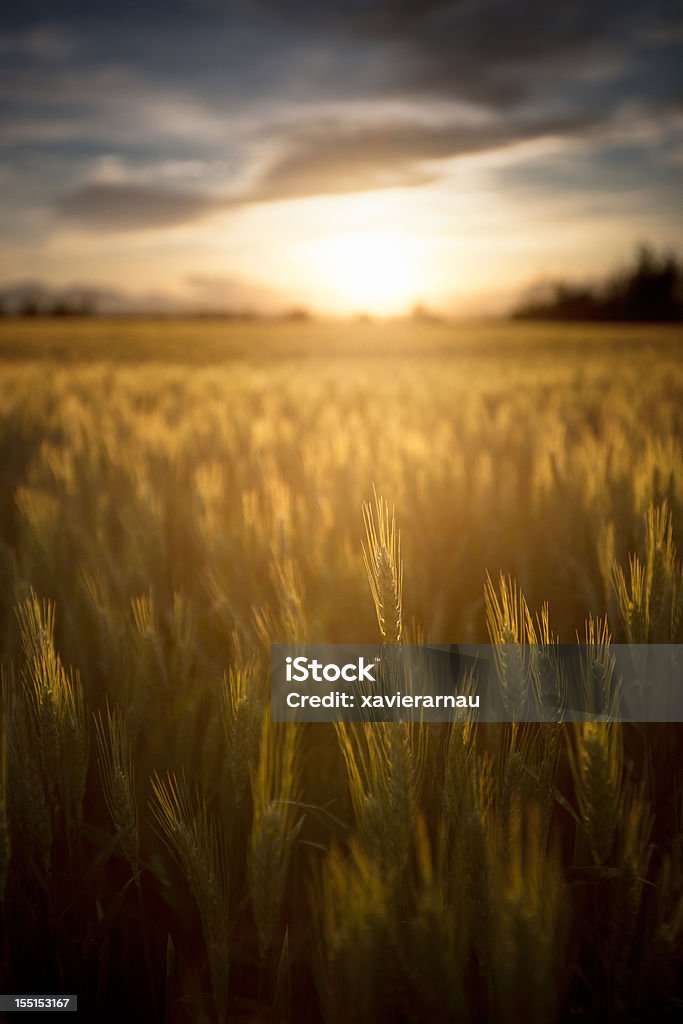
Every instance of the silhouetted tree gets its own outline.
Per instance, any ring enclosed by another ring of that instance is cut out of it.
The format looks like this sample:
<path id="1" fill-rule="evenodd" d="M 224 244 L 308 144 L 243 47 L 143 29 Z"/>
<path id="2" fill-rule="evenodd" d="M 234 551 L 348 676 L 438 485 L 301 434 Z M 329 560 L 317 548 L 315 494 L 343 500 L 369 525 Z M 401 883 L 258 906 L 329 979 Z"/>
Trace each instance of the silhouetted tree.
<path id="1" fill-rule="evenodd" d="M 677 258 L 669 252 L 659 256 L 653 248 L 643 244 L 637 251 L 633 265 L 613 274 L 601 287 L 593 288 L 561 282 L 534 289 L 513 313 L 514 318 L 523 319 L 597 320 L 671 322 L 683 319 L 683 269 Z"/>
<path id="2" fill-rule="evenodd" d="M 639 248 L 633 269 L 616 275 L 608 282 L 605 297 L 605 304 L 615 319 L 670 321 L 679 319 L 681 310 L 681 268 L 673 254 L 665 254 L 660 257 L 651 247 L 644 245 Z"/>

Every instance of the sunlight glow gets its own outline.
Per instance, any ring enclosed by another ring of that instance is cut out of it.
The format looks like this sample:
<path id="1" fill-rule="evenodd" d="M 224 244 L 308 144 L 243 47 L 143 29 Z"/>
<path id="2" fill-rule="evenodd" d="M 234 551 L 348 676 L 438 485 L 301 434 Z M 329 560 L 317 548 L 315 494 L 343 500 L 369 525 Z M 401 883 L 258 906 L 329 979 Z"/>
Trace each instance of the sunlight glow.
<path id="1" fill-rule="evenodd" d="M 421 283 L 420 264 L 417 250 L 409 237 L 398 234 L 351 232 L 321 241 L 316 247 L 319 276 L 335 294 L 340 304 L 348 308 L 375 314 L 388 314 L 405 311 L 414 302 Z"/>

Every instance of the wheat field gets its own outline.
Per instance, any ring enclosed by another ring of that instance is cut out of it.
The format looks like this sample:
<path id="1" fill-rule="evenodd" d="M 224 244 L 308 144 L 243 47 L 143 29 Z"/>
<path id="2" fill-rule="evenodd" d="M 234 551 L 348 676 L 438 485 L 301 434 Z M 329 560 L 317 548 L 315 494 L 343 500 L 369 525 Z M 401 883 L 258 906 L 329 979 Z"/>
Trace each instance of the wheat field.
<path id="1" fill-rule="evenodd" d="M 497 642 L 518 644 L 586 641 L 598 667 L 611 642 L 683 643 L 683 338 L 673 328 L 434 323 L 226 323 L 218 321 L 46 321 L 0 322 L 0 635 L 2 639 L 2 727 L 0 731 L 0 992 L 77 994 L 84 1020 L 193 1022 L 520 1021 L 678 1019 L 683 1009 L 683 735 L 678 725 L 598 724 L 277 725 L 268 716 L 270 644 L 278 642 Z"/>

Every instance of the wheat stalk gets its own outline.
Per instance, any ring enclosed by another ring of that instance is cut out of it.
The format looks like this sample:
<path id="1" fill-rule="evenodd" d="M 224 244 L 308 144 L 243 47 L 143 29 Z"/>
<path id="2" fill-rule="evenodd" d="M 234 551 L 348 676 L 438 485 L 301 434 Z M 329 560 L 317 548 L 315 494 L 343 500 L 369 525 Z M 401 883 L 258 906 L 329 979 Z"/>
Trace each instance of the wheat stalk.
<path id="1" fill-rule="evenodd" d="M 530 616 L 527 604 L 523 594 L 516 582 L 500 573 L 498 593 L 488 572 L 485 587 L 486 619 L 491 643 L 495 645 L 495 661 L 504 704 L 514 723 L 518 721 L 526 714 L 529 691 L 529 667 L 524 647 L 527 636 L 526 631 Z"/>
<path id="2" fill-rule="evenodd" d="M 221 692 L 224 730 L 227 747 L 228 768 L 231 782 L 231 802 L 238 811 L 242 805 L 249 778 L 258 757 L 262 708 L 256 691 L 254 666 L 251 662 L 246 665 L 230 669 L 224 674 Z"/>
<path id="3" fill-rule="evenodd" d="M 49 795 L 53 795 L 60 788 L 67 812 L 79 820 L 85 788 L 88 758 L 88 745 L 82 684 L 79 675 L 65 671 L 54 643 L 55 613 L 54 605 L 47 601 L 40 602 L 34 592 L 20 605 L 17 612 L 21 629 L 22 644 L 24 649 L 27 693 L 35 725 L 43 777 Z"/>
<path id="4" fill-rule="evenodd" d="M 248 870 L 252 903 L 261 955 L 265 956 L 272 948 L 276 931 L 282 920 L 284 899 L 293 845 L 297 831 L 294 817 L 299 791 L 298 745 L 300 734 L 291 724 L 274 725 L 267 714 L 263 722 L 258 765 L 252 773 L 253 818 L 248 851 Z"/>
<path id="5" fill-rule="evenodd" d="M 121 710 L 116 706 L 113 711 L 107 704 L 106 721 L 100 713 L 94 717 L 99 758 L 100 777 L 108 810 L 116 831 L 121 848 L 132 870 L 137 885 L 140 873 L 138 816 L 135 794 L 135 780 L 131 746 Z"/>
<path id="6" fill-rule="evenodd" d="M 374 505 L 363 502 L 363 516 L 366 535 L 363 545 L 363 560 L 375 606 L 382 641 L 386 644 L 397 644 L 401 642 L 403 625 L 402 618 L 403 564 L 401 557 L 400 532 L 397 528 L 394 509 L 390 510 L 387 500 L 374 493 Z"/>
<path id="7" fill-rule="evenodd" d="M 229 885 L 226 845 L 220 826 L 209 813 L 205 800 L 198 795 L 191 796 L 184 775 L 179 780 L 172 772 L 164 780 L 155 774 L 152 779 L 151 809 L 162 837 L 176 859 L 188 882 L 200 913 L 207 952 L 215 1007 L 219 1020 L 224 1020 L 227 1005 L 230 953 L 229 917 Z"/>
<path id="8" fill-rule="evenodd" d="M 587 722 L 575 723 L 573 731 L 573 742 L 568 743 L 568 751 L 581 820 L 595 864 L 605 864 L 612 855 L 614 838 L 621 810 L 623 773 L 623 746 L 621 724 L 614 722 Z"/>

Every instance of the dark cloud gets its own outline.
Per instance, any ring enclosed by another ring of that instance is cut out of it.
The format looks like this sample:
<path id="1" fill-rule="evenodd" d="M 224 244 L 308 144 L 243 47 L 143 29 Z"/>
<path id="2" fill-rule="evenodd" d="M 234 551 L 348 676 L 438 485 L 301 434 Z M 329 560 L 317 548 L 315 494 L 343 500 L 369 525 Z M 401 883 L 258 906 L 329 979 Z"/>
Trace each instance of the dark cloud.
<path id="1" fill-rule="evenodd" d="M 589 131 L 595 123 L 591 116 L 561 120 L 551 119 L 518 122 L 508 119 L 489 124 L 428 126 L 414 123 L 377 127 L 373 125 L 351 125 L 337 121 L 323 121 L 288 136 L 286 148 L 262 175 L 239 193 L 230 195 L 125 183 L 87 184 L 59 199 L 55 207 L 60 215 L 94 228 L 110 231 L 169 227 L 197 220 L 228 209 L 252 203 L 398 187 L 416 187 L 434 181 L 435 173 L 425 167 L 428 162 L 486 151 L 533 138 Z"/>
<path id="2" fill-rule="evenodd" d="M 670 53 L 664 63 L 652 63 L 650 70 L 655 79 L 667 68 L 678 67 L 678 83 L 681 79 L 681 7 L 676 0 L 648 3 L 637 0 L 610 0 L 526 5 L 502 0 L 383 0 L 370 4 L 360 0 L 329 0 L 324 4 L 311 0 L 296 0 L 283 4 L 275 0 L 256 0 L 253 6 L 285 24 L 294 24 L 302 31 L 368 45 L 382 64 L 384 88 L 407 93 L 454 97 L 505 109 L 533 99 L 541 99 L 549 87 L 554 92 L 560 82 L 565 90 L 589 63 L 596 67 L 652 58 L 652 48 L 646 43 L 656 35 L 662 48 L 677 38 L 676 53 Z"/>
<path id="3" fill-rule="evenodd" d="M 35 0 L 12 6 L 3 17 L 11 23 L 65 25 L 70 32 L 84 36 L 83 58 L 143 68 L 156 83 L 183 83 L 209 103 L 231 103 L 239 97 L 311 93 L 332 97 L 429 96 L 467 100 L 502 111 L 562 93 L 568 103 L 574 86 L 588 68 L 648 68 L 637 80 L 618 69 L 610 79 L 617 91 L 655 89 L 662 79 L 681 80 L 681 15 L 678 0 L 606 0 L 525 5 L 507 0 L 274 0 L 143 0 L 138 4 L 86 3 L 81 0 Z"/>
<path id="4" fill-rule="evenodd" d="M 299 133 L 288 144 L 283 155 L 274 162 L 245 198 L 252 202 L 294 198 L 323 194 L 340 194 L 384 188 L 421 186 L 434 180 L 434 173 L 420 168 L 420 163 L 428 154 L 423 147 L 443 149 L 443 142 L 417 126 L 406 128 L 361 128 L 323 123 Z"/>
<path id="5" fill-rule="evenodd" d="M 226 205 L 224 200 L 197 192 L 122 184 L 87 185 L 59 198 L 56 204 L 57 212 L 67 218 L 91 227 L 108 231 L 169 227 L 196 220 L 220 209 Z"/>
<path id="6" fill-rule="evenodd" d="M 48 204 L 60 186 L 59 215 L 101 230 L 162 228 L 193 221 L 241 203 L 426 184 L 435 176 L 434 162 L 554 135 L 574 138 L 582 132 L 607 133 L 627 108 L 651 118 L 680 109 L 683 92 L 683 65 L 680 5 L 671 1 L 603 0 L 527 5 L 504 0 L 167 0 L 115 3 L 111 0 L 24 0 L 0 14 L 0 51 L 9 55 L 0 90 L 9 108 L 3 143 L 10 166 L 27 167 Z M 200 188 L 182 181 L 172 189 L 160 181 L 140 184 L 139 179 L 105 184 L 88 175 L 86 161 L 115 153 L 132 165 L 193 156 L 208 166 L 230 164 L 231 181 L 202 180 Z M 66 165 L 61 184 L 40 169 L 59 150 Z M 410 107 L 412 116 L 383 113 L 387 104 Z M 451 107 L 469 105 L 474 116 L 458 118 Z M 76 190 L 65 191 L 66 180 L 86 182 Z M 322 116 L 317 106 L 335 111 L 334 116 Z M 252 164 L 266 168 L 254 178 Z M 362 120 L 352 109 L 363 106 Z"/>
<path id="7" fill-rule="evenodd" d="M 416 149 L 399 156 L 392 167 L 388 168 L 384 156 L 389 150 L 388 146 L 380 152 L 362 153 L 361 137 L 354 140 L 355 152 L 349 153 L 342 164 L 336 156 L 342 143 L 334 136 L 323 141 L 321 136 L 316 143 L 313 138 L 299 146 L 297 150 L 277 161 L 263 177 L 237 195 L 220 195 L 215 193 L 122 183 L 84 185 L 58 197 L 54 205 L 55 212 L 62 218 L 88 228 L 109 232 L 167 228 L 197 221 L 239 206 L 262 202 L 284 200 L 324 194 L 340 194 L 390 187 L 412 187 L 425 184 L 434 178 L 415 168 Z"/>
<path id="8" fill-rule="evenodd" d="M 336 122 L 323 122 L 302 130 L 291 137 L 286 153 L 273 164 L 251 194 L 251 200 L 292 197 L 324 193 L 339 193 L 390 187 L 407 187 L 425 184 L 434 179 L 434 170 L 426 171 L 424 163 L 482 152 L 533 139 L 556 135 L 563 136 L 589 130 L 596 124 L 593 114 L 570 117 L 517 120 L 510 118 L 478 125 L 452 124 L 430 126 L 417 123 L 355 126 Z"/>

